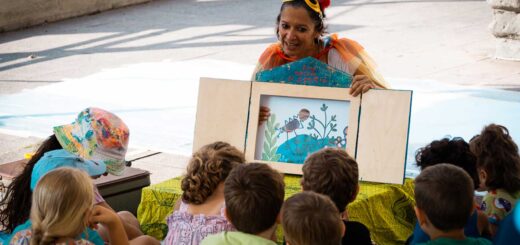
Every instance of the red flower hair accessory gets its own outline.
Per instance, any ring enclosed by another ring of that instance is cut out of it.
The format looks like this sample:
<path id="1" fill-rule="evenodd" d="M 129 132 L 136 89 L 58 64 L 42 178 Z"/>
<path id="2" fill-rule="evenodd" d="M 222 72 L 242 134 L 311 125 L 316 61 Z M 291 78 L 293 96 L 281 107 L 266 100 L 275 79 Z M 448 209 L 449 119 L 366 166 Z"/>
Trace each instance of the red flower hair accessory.
<path id="1" fill-rule="evenodd" d="M 320 5 L 322 10 L 324 10 L 328 7 L 330 6 L 331 2 L 331 0 L 320 0 L 319 3 Z"/>

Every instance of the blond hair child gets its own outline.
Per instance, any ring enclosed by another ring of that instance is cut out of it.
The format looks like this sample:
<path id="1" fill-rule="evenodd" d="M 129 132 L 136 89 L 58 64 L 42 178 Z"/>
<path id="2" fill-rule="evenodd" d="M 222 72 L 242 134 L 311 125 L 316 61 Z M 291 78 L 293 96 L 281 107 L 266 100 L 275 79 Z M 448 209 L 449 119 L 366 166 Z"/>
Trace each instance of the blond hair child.
<path id="1" fill-rule="evenodd" d="M 109 240 L 111 244 L 128 244 L 128 240 L 123 226 L 117 214 L 112 211 L 100 206 L 93 207 L 94 195 L 92 181 L 89 175 L 85 172 L 81 170 L 67 167 L 63 167 L 51 171 L 44 175 L 38 182 L 32 196 L 32 204 L 30 214 L 32 225 L 31 229 L 23 230 L 15 234 L 11 240 L 10 244 L 25 244 L 29 241 L 31 245 L 50 244 L 93 244 L 93 243 L 79 236 L 86 231 L 89 224 L 93 227 L 100 223 L 108 227 L 109 233 Z"/>

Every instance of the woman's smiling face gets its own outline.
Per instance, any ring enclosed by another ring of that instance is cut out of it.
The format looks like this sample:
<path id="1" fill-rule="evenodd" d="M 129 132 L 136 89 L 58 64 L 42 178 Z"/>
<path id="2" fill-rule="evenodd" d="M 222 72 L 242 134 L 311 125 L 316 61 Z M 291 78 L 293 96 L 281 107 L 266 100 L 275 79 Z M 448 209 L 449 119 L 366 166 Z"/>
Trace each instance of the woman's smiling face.
<path id="1" fill-rule="evenodd" d="M 281 41 L 283 52 L 289 57 L 299 59 L 314 55 L 318 52 L 318 47 L 315 41 L 320 35 L 316 30 L 315 25 L 308 13 L 307 10 L 302 7 L 287 6 L 283 10 L 280 16 L 280 21 L 278 25 L 278 30 L 279 40 Z"/>

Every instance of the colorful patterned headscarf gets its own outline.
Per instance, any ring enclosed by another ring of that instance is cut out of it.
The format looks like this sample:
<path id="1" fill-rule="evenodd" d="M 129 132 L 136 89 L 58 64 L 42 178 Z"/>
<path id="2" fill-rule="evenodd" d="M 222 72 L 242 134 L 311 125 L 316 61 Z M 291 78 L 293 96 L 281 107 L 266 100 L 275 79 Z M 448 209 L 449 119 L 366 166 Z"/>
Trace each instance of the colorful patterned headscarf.
<path id="1" fill-rule="evenodd" d="M 113 113 L 97 108 L 90 107 L 80 112 L 74 123 L 54 127 L 54 132 L 59 142 L 64 149 L 85 159 L 104 163 L 107 168 L 107 172 L 114 175 L 122 175 L 126 165 L 125 156 L 128 147 L 129 133 L 129 129 L 123 121 Z"/>

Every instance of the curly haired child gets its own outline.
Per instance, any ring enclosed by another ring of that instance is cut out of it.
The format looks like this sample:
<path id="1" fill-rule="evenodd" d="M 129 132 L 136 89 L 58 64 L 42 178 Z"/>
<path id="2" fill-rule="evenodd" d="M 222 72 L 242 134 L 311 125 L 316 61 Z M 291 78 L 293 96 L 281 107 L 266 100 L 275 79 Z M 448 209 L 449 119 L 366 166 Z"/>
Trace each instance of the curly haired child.
<path id="1" fill-rule="evenodd" d="M 196 245 L 200 243 L 206 236 L 224 231 L 229 231 L 234 230 L 233 225 L 226 220 L 223 212 L 225 207 L 224 194 L 224 182 L 233 168 L 245 162 L 244 154 L 236 148 L 225 142 L 217 142 L 204 146 L 196 152 L 195 152 L 189 162 L 186 174 L 182 180 L 181 185 L 183 192 L 181 199 L 173 213 L 167 218 L 168 228 L 168 233 L 163 244 L 191 244 Z"/>
<path id="2" fill-rule="evenodd" d="M 477 158 L 477 167 L 481 190 L 487 190 L 488 192 L 484 197 L 481 205 L 481 209 L 488 217 L 490 223 L 491 233 L 494 235 L 500 223 L 513 209 L 517 201 L 520 197 L 520 157 L 517 144 L 512 139 L 507 128 L 503 126 L 494 124 L 490 124 L 483 129 L 480 135 L 475 136 L 470 142 L 470 148 Z"/>

